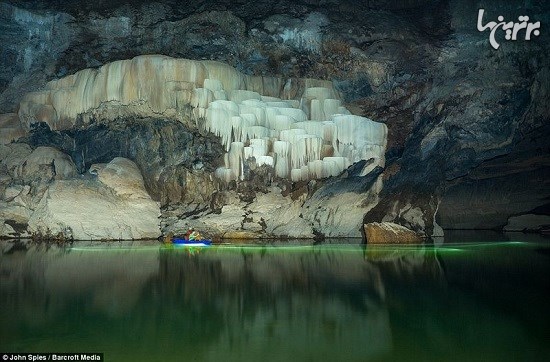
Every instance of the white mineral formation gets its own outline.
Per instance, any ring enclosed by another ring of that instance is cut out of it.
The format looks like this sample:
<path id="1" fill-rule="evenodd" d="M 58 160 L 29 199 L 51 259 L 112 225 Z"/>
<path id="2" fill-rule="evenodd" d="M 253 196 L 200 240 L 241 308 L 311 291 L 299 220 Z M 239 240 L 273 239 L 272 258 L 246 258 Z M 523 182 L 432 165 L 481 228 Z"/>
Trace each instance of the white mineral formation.
<path id="1" fill-rule="evenodd" d="M 177 59 L 159 55 L 148 55 L 109 63 L 97 69 L 85 69 L 67 77 L 49 82 L 43 90 L 30 93 L 21 102 L 18 115 L 21 125 L 16 124 L 14 115 L 0 116 L 0 122 L 9 126 L 9 130 L 0 141 L 8 142 L 35 122 L 44 121 L 53 129 L 64 129 L 89 122 L 91 118 L 111 119 L 125 115 L 158 116 L 182 119 L 183 114 L 193 114 L 198 126 L 219 136 L 229 155 L 223 168 L 214 174 L 224 181 L 243 179 L 243 165 L 252 155 L 258 165 L 273 165 L 278 177 L 305 180 L 309 178 L 320 178 L 337 175 L 351 164 L 363 160 L 371 160 L 368 171 L 378 165 L 383 166 L 387 137 L 387 127 L 364 117 L 352 115 L 342 104 L 332 82 L 309 79 L 297 80 L 244 75 L 228 65 L 220 62 Z M 274 144 L 280 141 L 287 142 L 284 151 Z"/>

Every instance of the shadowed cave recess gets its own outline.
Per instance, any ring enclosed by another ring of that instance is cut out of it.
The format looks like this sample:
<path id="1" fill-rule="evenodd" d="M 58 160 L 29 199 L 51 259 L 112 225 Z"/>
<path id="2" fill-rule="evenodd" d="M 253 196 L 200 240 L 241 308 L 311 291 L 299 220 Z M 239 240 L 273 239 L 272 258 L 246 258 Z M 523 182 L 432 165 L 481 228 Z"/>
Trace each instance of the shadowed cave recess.
<path id="1" fill-rule="evenodd" d="M 543 24 L 550 23 L 550 6 L 544 1 L 318 1 L 199 1 L 191 3 L 163 0 L 152 3 L 143 1 L 1 1 L 0 9 L 0 237 L 57 237 L 65 239 L 152 239 L 193 226 L 213 238 L 292 238 L 363 237 L 363 224 L 391 221 L 426 237 L 440 236 L 450 229 L 489 229 L 513 231 L 543 231 L 549 229 L 550 112 L 548 102 L 550 80 L 548 35 Z M 490 47 L 488 32 L 477 31 L 479 9 L 484 7 L 488 21 L 500 15 L 511 20 L 526 14 L 542 23 L 540 35 L 529 40 L 508 41 L 499 33 L 500 49 Z"/>

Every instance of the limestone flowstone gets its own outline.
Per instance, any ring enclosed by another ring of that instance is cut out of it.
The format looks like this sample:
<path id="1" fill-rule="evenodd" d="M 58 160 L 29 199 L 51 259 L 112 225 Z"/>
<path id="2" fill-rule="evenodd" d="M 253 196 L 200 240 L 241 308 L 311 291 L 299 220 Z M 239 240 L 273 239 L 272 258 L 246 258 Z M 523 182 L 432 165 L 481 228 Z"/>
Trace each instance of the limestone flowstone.
<path id="1" fill-rule="evenodd" d="M 279 78 L 244 75 L 229 65 L 220 62 L 177 59 L 159 55 L 145 55 L 106 64 L 98 69 L 85 69 L 67 77 L 49 82 L 45 89 L 27 94 L 20 104 L 18 116 L 24 130 L 36 122 L 46 122 L 52 130 L 70 129 L 77 125 L 86 125 L 96 118 L 107 119 L 128 116 L 180 118 L 183 113 L 190 111 L 197 126 L 218 136 L 230 157 L 216 173 L 218 178 L 227 182 L 243 178 L 243 165 L 251 156 L 258 165 L 267 164 L 275 168 L 277 177 L 296 180 L 318 179 L 336 175 L 356 161 L 372 159 L 371 168 L 385 165 L 384 155 L 387 142 L 387 126 L 364 117 L 353 115 L 342 105 L 337 92 L 330 81 L 307 79 L 291 82 Z M 289 146 L 274 146 L 277 141 L 285 141 Z M 289 84 L 296 89 L 289 93 Z M 294 99 L 289 98 L 291 93 L 296 95 Z"/>

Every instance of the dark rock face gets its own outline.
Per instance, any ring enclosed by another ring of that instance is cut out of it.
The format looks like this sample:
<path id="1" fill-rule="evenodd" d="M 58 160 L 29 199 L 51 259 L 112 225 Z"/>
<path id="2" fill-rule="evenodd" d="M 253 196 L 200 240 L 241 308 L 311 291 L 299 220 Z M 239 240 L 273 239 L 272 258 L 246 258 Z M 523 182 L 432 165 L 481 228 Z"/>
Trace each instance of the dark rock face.
<path id="1" fill-rule="evenodd" d="M 191 178 L 207 173 L 212 173 L 220 164 L 219 156 L 224 153 L 218 138 L 209 134 L 201 134 L 176 121 L 160 119 L 119 119 L 113 122 L 93 124 L 87 128 L 67 131 L 51 131 L 46 124 L 40 123 L 24 140 L 32 146 L 48 146 L 55 147 L 70 155 L 75 162 L 79 173 L 85 173 L 94 163 L 107 163 L 115 157 L 123 157 L 131 159 L 138 165 L 144 178 L 146 188 L 154 200 L 160 201 L 163 205 L 172 203 L 197 201 L 208 204 L 210 200 L 210 188 L 214 188 L 213 181 L 208 181 L 209 185 L 202 185 L 205 191 L 203 200 L 192 200 L 195 196 L 204 194 L 200 192 L 187 192 Z"/>
<path id="2" fill-rule="evenodd" d="M 0 2 L 0 113 L 16 111 L 21 95 L 44 85 L 47 80 L 71 74 L 78 70 L 137 55 L 157 53 L 194 59 L 213 59 L 226 62 L 245 73 L 289 77 L 313 77 L 333 80 L 350 111 L 388 124 L 389 134 L 384 186 L 378 205 L 365 215 L 364 222 L 395 221 L 414 230 L 432 234 L 435 220 L 444 228 L 499 228 L 505 226 L 511 216 L 548 214 L 550 162 L 549 94 L 550 76 L 550 33 L 544 30 L 550 22 L 550 5 L 544 2 L 498 1 L 488 4 L 473 0 L 366 1 L 202 1 L 182 4 L 174 0 L 164 0 L 153 3 L 143 1 L 73 2 L 31 0 Z M 49 141 L 29 140 L 32 145 L 54 145 L 72 155 L 80 171 L 93 162 L 107 162 L 114 156 L 130 157 L 141 167 L 150 194 L 166 203 L 184 200 L 185 184 L 190 170 L 197 169 L 199 161 L 206 170 L 215 167 L 221 148 L 210 136 L 195 137 L 177 125 L 154 121 L 151 126 L 138 122 L 95 126 L 87 130 L 49 134 Z M 488 31 L 481 33 L 475 28 L 479 8 L 486 8 L 487 22 L 502 14 L 507 21 L 517 21 L 518 16 L 527 15 L 534 21 L 542 21 L 541 34 L 530 41 L 504 41 L 504 30 L 498 35 L 501 46 L 497 51 L 488 45 Z M 182 149 L 189 149 L 183 157 L 178 153 Z"/>

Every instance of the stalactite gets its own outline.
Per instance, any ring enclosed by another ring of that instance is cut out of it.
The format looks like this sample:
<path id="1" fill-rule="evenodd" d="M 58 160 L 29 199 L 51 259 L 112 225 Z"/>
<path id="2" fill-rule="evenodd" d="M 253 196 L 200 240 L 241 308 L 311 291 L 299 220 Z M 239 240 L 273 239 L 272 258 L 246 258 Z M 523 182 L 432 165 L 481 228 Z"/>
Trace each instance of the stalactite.
<path id="1" fill-rule="evenodd" d="M 245 146 L 243 150 L 243 156 L 244 160 L 247 160 L 253 156 L 253 148 L 249 146 Z"/>
<path id="2" fill-rule="evenodd" d="M 332 116 L 340 113 L 341 102 L 337 99 L 330 99 L 330 98 L 324 100 L 323 105 L 324 114 L 325 118 L 322 120 L 329 120 Z"/>
<path id="3" fill-rule="evenodd" d="M 229 154 L 229 167 L 233 172 L 236 178 L 238 178 L 242 175 L 241 171 L 242 169 L 244 144 L 241 142 L 232 142 L 230 147 Z"/>
<path id="4" fill-rule="evenodd" d="M 264 139 L 250 139 L 250 147 L 252 147 L 252 155 L 257 159 L 258 157 L 267 155 L 268 149 L 268 144 L 266 140 Z"/>
<path id="5" fill-rule="evenodd" d="M 307 120 L 307 116 L 301 109 L 295 108 L 279 108 L 279 111 L 281 115 L 285 115 L 291 117 L 297 122 L 305 121 Z"/>
<path id="6" fill-rule="evenodd" d="M 351 164 L 349 160 L 347 158 L 339 156 L 335 156 L 331 157 L 325 157 L 321 160 L 327 164 L 327 169 L 331 171 L 329 176 L 334 176 L 338 174 L 342 171 L 348 168 Z"/>
<path id="7" fill-rule="evenodd" d="M 267 165 L 273 167 L 274 165 L 274 161 L 272 156 L 267 156 L 263 155 L 265 156 L 260 156 L 256 157 L 256 165 L 258 166 Z"/>
<path id="8" fill-rule="evenodd" d="M 213 92 L 214 98 L 216 100 L 227 100 L 227 95 L 225 91 L 223 90 L 217 90 Z"/>
<path id="9" fill-rule="evenodd" d="M 216 169 L 215 173 L 215 177 L 222 180 L 227 183 L 237 179 L 236 175 L 234 175 L 233 170 L 229 168 L 228 168 L 221 167 Z"/>
<path id="10" fill-rule="evenodd" d="M 275 129 L 276 117 L 280 114 L 277 108 L 273 107 L 267 107 L 265 108 L 266 120 L 266 127 L 273 129 Z"/>
<path id="11" fill-rule="evenodd" d="M 301 175 L 301 180 L 304 181 L 308 181 L 309 179 L 309 167 L 306 165 L 300 167 Z"/>
<path id="12" fill-rule="evenodd" d="M 213 101 L 214 97 L 212 91 L 208 89 L 204 88 L 196 88 L 194 91 L 193 98 L 191 104 L 191 106 L 195 108 L 198 107 L 203 108 L 207 108 L 209 104 Z"/>
<path id="13" fill-rule="evenodd" d="M 261 101 L 261 97 L 259 93 L 252 91 L 236 89 L 229 92 L 229 94 L 228 99 L 238 104 L 244 101 L 256 99 Z"/>
<path id="14" fill-rule="evenodd" d="M 316 99 L 312 99 L 310 105 L 310 119 L 314 121 L 323 121 L 325 120 L 325 116 L 323 108 L 323 100 Z"/>
<path id="15" fill-rule="evenodd" d="M 291 145 L 291 162 L 292 168 L 297 168 L 308 163 L 308 162 L 320 159 L 320 153 L 322 145 L 322 139 L 313 135 L 305 134 L 297 135 L 295 142 Z"/>
<path id="16" fill-rule="evenodd" d="M 289 159 L 286 157 L 282 157 L 282 156 L 276 158 L 275 171 L 276 176 L 282 178 L 287 178 L 289 174 Z"/>
<path id="17" fill-rule="evenodd" d="M 300 135 L 304 135 L 307 133 L 306 130 L 302 129 L 290 129 L 288 130 L 284 130 L 280 131 L 280 140 L 290 142 L 291 144 L 296 142 L 296 137 Z"/>
<path id="18" fill-rule="evenodd" d="M 288 157 L 290 153 L 291 144 L 287 141 L 280 141 L 280 140 L 274 142 L 273 147 L 274 153 L 281 157 Z"/>
<path id="19" fill-rule="evenodd" d="M 243 128 L 243 134 L 244 136 L 242 140 L 245 143 L 247 139 L 248 140 L 255 138 L 259 138 L 268 137 L 270 136 L 270 131 L 268 128 L 261 126 L 249 126 L 251 127 L 247 127 Z"/>
<path id="20" fill-rule="evenodd" d="M 272 128 L 275 130 L 279 131 L 291 129 L 294 122 L 294 120 L 292 117 L 284 115 L 277 115 L 274 122 L 271 126 L 270 128 Z"/>
<path id="21" fill-rule="evenodd" d="M 211 79 L 207 78 L 205 79 L 204 80 L 203 87 L 213 92 L 223 90 L 222 82 L 216 79 Z"/>
<path id="22" fill-rule="evenodd" d="M 302 180 L 301 173 L 301 169 L 291 169 L 290 178 L 291 176 L 291 181 L 296 182 L 300 181 Z"/>
<path id="23" fill-rule="evenodd" d="M 309 161 L 307 165 L 309 173 L 309 178 L 314 179 L 319 179 L 324 177 L 323 172 L 324 164 L 322 160 L 312 160 L 314 161 Z"/>
<path id="24" fill-rule="evenodd" d="M 301 122 L 297 122 L 292 125 L 292 128 L 297 129 L 303 129 L 309 134 L 311 134 L 321 138 L 323 138 L 324 134 L 324 126 L 323 122 L 315 121 L 305 121 Z"/>

